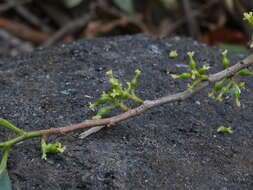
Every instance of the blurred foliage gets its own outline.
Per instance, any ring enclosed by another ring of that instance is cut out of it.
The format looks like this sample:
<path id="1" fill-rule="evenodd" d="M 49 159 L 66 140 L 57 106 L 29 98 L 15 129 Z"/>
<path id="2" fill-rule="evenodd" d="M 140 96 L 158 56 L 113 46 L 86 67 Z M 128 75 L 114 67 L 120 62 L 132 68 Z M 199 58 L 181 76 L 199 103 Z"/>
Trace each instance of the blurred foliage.
<path id="1" fill-rule="evenodd" d="M 63 0 L 64 5 L 68 8 L 72 8 L 77 6 L 83 1 L 81 0 Z"/>
<path id="2" fill-rule="evenodd" d="M 184 36 L 189 36 L 203 43 L 210 45 L 229 45 L 233 51 L 239 50 L 245 52 L 244 49 L 236 46 L 244 47 L 250 44 L 252 29 L 244 22 L 242 22 L 243 13 L 248 12 L 253 9 L 253 0 L 190 0 L 122 0 L 46 0 L 42 1 L 30 0 L 13 0 L 9 2 L 0 0 L 0 37 L 8 38 L 1 34 L 1 30 L 5 30 L 16 38 L 27 41 L 35 46 L 48 46 L 60 42 L 67 42 L 81 38 L 89 38 L 130 34 L 142 33 L 158 37 L 168 37 L 177 35 Z"/>
<path id="3" fill-rule="evenodd" d="M 133 0 L 113 0 L 114 4 L 118 7 L 123 11 L 129 14 L 130 14 L 130 15 L 135 13 Z"/>

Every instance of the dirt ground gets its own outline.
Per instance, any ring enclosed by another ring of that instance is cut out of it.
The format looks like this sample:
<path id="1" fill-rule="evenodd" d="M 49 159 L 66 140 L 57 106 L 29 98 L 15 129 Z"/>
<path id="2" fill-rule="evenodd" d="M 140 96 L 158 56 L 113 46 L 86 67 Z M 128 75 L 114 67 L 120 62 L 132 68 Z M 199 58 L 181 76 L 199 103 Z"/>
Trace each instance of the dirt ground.
<path id="1" fill-rule="evenodd" d="M 184 102 L 169 104 L 149 111 L 143 115 L 124 122 L 112 128 L 105 129 L 85 139 L 78 139 L 79 131 L 66 136 L 50 138 L 50 142 L 59 141 L 68 148 L 63 154 L 51 154 L 46 161 L 41 159 L 39 140 L 30 140 L 16 146 L 11 153 L 8 165 L 8 169 L 13 185 L 13 190 L 35 190 L 126 189 L 214 190 L 250 190 L 253 186 L 253 85 L 252 78 L 247 78 L 247 90 L 243 92 L 240 109 L 236 108 L 233 100 L 227 99 L 221 103 L 208 98 L 209 89 Z M 0 64 L 0 116 L 9 120 L 24 130 L 33 130 L 59 127 L 80 122 L 86 119 L 90 119 L 95 113 L 88 108 L 88 103 L 94 101 L 104 91 L 108 90 L 110 86 L 105 75 L 108 70 L 112 70 L 122 81 L 129 80 L 134 74 L 134 69 L 140 69 L 142 73 L 136 93 L 143 99 L 152 99 L 184 90 L 187 82 L 170 79 L 167 73 L 179 73 L 187 70 L 186 64 L 187 60 L 186 51 L 196 51 L 196 59 L 199 63 L 212 66 L 211 72 L 215 72 L 221 69 L 220 58 L 220 49 L 207 47 L 191 40 L 178 38 L 168 39 L 156 39 L 142 35 L 120 37 L 80 41 L 47 49 L 38 49 L 32 54 L 9 59 L 1 59 Z M 220 125 L 231 126 L 235 133 L 231 135 L 217 134 L 216 130 Z M 14 135 L 4 130 L 0 130 L 0 141 Z M 173 59 L 169 58 L 168 53 L 172 50 L 178 50 L 179 58 Z M 244 55 L 230 55 L 233 63 L 241 59 Z"/>

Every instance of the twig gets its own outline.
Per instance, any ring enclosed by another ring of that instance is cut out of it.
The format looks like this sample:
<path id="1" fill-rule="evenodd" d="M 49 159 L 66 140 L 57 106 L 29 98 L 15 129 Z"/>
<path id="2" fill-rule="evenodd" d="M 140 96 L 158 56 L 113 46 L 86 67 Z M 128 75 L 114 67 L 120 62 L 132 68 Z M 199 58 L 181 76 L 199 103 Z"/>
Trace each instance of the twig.
<path id="1" fill-rule="evenodd" d="M 50 38 L 42 45 L 46 46 L 49 46 L 53 44 L 61 39 L 65 36 L 72 33 L 85 26 L 88 22 L 94 18 L 95 14 L 94 15 L 92 11 L 92 13 L 86 14 L 77 19 L 73 21 L 70 21 L 67 25 L 63 27 L 59 30 Z"/>
<path id="2" fill-rule="evenodd" d="M 138 107 L 113 117 L 97 120 L 87 120 L 78 124 L 71 125 L 63 127 L 57 128 L 52 128 L 43 130 L 33 131 L 34 134 L 40 134 L 37 136 L 64 135 L 71 132 L 82 129 L 94 127 L 99 126 L 107 126 L 109 127 L 127 119 L 137 116 L 143 113 L 149 109 L 165 104 L 177 101 L 182 101 L 190 97 L 207 87 L 211 84 L 215 82 L 219 81 L 224 78 L 232 76 L 242 69 L 246 68 L 253 65 L 253 53 L 243 60 L 232 66 L 224 70 L 214 74 L 209 75 L 207 80 L 203 81 L 200 85 L 192 90 L 193 91 L 186 90 L 182 92 L 160 98 L 153 100 L 146 100 L 143 104 Z M 1 148 L 1 142 L 0 145 Z"/>
<path id="3" fill-rule="evenodd" d="M 2 3 L 0 6 L 0 13 L 6 12 L 7 11 L 14 7 L 18 6 L 19 5 L 25 4 L 30 2 L 33 0 L 26 0 L 20 1 L 20 0 L 17 2 L 12 2 Z"/>
<path id="4" fill-rule="evenodd" d="M 96 126 L 98 127 L 94 127 L 87 130 L 79 135 L 79 138 L 83 139 L 91 135 L 92 134 L 93 134 L 99 131 L 105 127 L 107 126 Z"/>
<path id="5" fill-rule="evenodd" d="M 191 16 L 188 18 L 191 19 L 192 17 L 196 17 L 198 16 L 206 9 L 220 2 L 220 0 L 210 0 L 210 1 L 201 7 L 197 10 L 192 12 Z M 186 22 L 187 18 L 185 17 L 178 20 L 178 21 L 174 23 L 171 29 L 170 33 L 172 33 L 173 32 L 183 24 Z"/>
<path id="6" fill-rule="evenodd" d="M 21 4 L 19 4 L 13 7 L 13 8 L 24 18 L 33 25 L 41 29 L 42 29 L 43 32 L 51 32 L 52 30 L 48 25 L 44 24 L 42 20 L 38 17 L 29 11 L 26 7 Z M 11 2 L 9 3 L 15 4 L 18 2 L 15 0 L 7 0 Z"/>
<path id="7" fill-rule="evenodd" d="M 0 143 L 0 148 L 3 148 L 2 153 L 2 159 L 0 163 L 0 175 L 4 171 L 7 165 L 8 157 L 11 148 L 16 144 L 25 140 L 35 138 L 41 138 L 41 143 L 43 155 L 42 158 L 46 159 L 46 152 L 63 152 L 64 150 L 60 143 L 50 144 L 47 145 L 45 141 L 49 136 L 54 135 L 65 135 L 68 133 L 81 129 L 90 128 L 83 137 L 85 137 L 90 134 L 99 131 L 104 125 L 109 127 L 116 124 L 120 122 L 139 115 L 150 109 L 158 106 L 176 101 L 182 101 L 192 96 L 210 85 L 215 82 L 219 81 L 224 78 L 233 76 L 242 69 L 249 67 L 253 65 L 253 53 L 246 58 L 242 61 L 222 71 L 215 74 L 209 75 L 205 80 L 200 83 L 198 87 L 178 93 L 153 100 L 147 100 L 143 102 L 143 104 L 136 108 L 130 110 L 118 115 L 108 118 L 96 120 L 87 120 L 78 124 L 76 124 L 58 128 L 52 128 L 43 130 L 31 131 L 26 132 L 16 127 L 5 120 L 0 118 L 0 124 L 16 133 L 17 137 Z"/>
<path id="8" fill-rule="evenodd" d="M 69 16 L 66 11 L 65 11 L 56 5 L 52 3 L 53 4 L 48 4 L 42 1 L 39 1 L 37 2 L 41 8 L 42 9 L 43 9 L 48 16 L 60 27 L 62 27 L 66 25 L 67 22 L 68 24 L 71 20 Z"/>
<path id="9" fill-rule="evenodd" d="M 30 41 L 36 44 L 40 44 L 44 42 L 49 38 L 48 34 L 34 30 L 26 26 L 19 23 L 17 23 L 2 17 L 0 17 L 0 28 L 5 30 L 18 37 L 24 40 Z"/>
<path id="10" fill-rule="evenodd" d="M 195 16 L 193 15 L 190 3 L 190 0 L 182 0 L 183 5 L 186 16 L 187 23 L 190 34 L 194 39 L 198 39 L 199 37 L 200 32 L 199 30 L 199 26 L 197 24 Z"/>

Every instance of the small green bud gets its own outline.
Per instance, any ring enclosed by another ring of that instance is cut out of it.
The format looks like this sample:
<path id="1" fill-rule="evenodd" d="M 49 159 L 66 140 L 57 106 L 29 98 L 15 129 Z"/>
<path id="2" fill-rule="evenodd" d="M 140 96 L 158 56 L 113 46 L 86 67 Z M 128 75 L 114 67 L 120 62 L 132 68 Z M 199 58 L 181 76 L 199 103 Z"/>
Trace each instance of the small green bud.
<path id="1" fill-rule="evenodd" d="M 237 73 L 238 75 L 243 76 L 253 76 L 253 72 L 252 72 L 247 69 L 243 69 L 238 72 Z"/>
<path id="2" fill-rule="evenodd" d="M 112 88 L 113 89 L 120 89 L 121 88 L 121 84 L 119 83 L 118 79 L 114 78 L 112 70 L 111 70 L 107 72 L 106 73 L 107 77 L 108 76 L 110 84 L 111 82 Z"/>
<path id="3" fill-rule="evenodd" d="M 180 75 L 171 74 L 171 77 L 174 79 L 190 79 L 191 78 L 191 74 L 189 73 L 183 73 Z"/>
<path id="4" fill-rule="evenodd" d="M 221 81 L 215 83 L 214 89 L 212 89 L 216 92 L 219 91 L 222 87 L 225 80 L 221 80 Z"/>
<path id="5" fill-rule="evenodd" d="M 230 65 L 230 61 L 227 57 L 227 55 L 228 51 L 226 50 L 225 49 L 222 53 L 223 58 L 222 62 L 223 66 L 225 69 L 229 67 Z"/>
<path id="6" fill-rule="evenodd" d="M 46 144 L 45 140 L 41 140 L 41 147 L 42 155 L 42 159 L 46 160 L 47 159 L 46 154 L 49 153 L 63 153 L 65 151 L 66 147 L 62 147 L 61 143 L 57 143 L 59 142 L 52 144 Z"/>
<path id="7" fill-rule="evenodd" d="M 230 93 L 230 88 L 232 87 L 233 83 L 234 82 L 229 82 L 226 86 L 222 87 L 220 93 L 216 98 L 217 100 L 222 101 L 223 96 Z"/>
<path id="8" fill-rule="evenodd" d="M 186 85 L 188 86 L 188 90 L 192 91 L 192 89 L 198 87 L 201 82 L 201 80 L 196 80 L 194 81 L 190 84 Z"/>
<path id="9" fill-rule="evenodd" d="M 198 73 L 201 75 L 205 74 L 206 71 L 210 69 L 210 67 L 208 66 L 203 66 L 202 68 L 198 70 Z"/>
<path id="10" fill-rule="evenodd" d="M 225 79 L 224 79 L 220 81 L 215 83 L 214 87 L 211 93 L 209 93 L 209 97 L 214 98 L 215 98 L 215 94 L 217 92 L 221 90 L 223 86 Z M 220 95 L 222 99 L 223 94 L 220 94 Z M 217 100 L 218 98 L 219 97 L 216 98 Z"/>
<path id="11" fill-rule="evenodd" d="M 244 13 L 244 16 L 243 20 L 249 21 L 248 22 L 252 27 L 253 25 L 253 12 L 247 12 L 249 13 Z"/>
<path id="12" fill-rule="evenodd" d="M 111 93 L 110 92 L 110 96 L 114 99 L 117 98 L 121 95 L 121 91 L 117 89 L 113 89 Z"/>
<path id="13" fill-rule="evenodd" d="M 195 53 L 196 52 L 188 52 L 187 54 L 189 58 L 189 61 L 190 59 L 189 65 L 192 70 L 196 70 L 196 63 L 194 59 L 193 58 L 193 57 Z"/>
<path id="14" fill-rule="evenodd" d="M 141 73 L 142 72 L 138 69 L 136 69 L 135 72 L 136 76 L 139 77 Z"/>
<path id="15" fill-rule="evenodd" d="M 112 89 L 120 89 L 121 88 L 121 84 L 119 82 L 116 78 L 112 78 L 108 81 L 111 83 L 112 87 Z"/>
<path id="16" fill-rule="evenodd" d="M 223 97 L 224 95 L 229 93 L 229 88 L 228 90 L 227 86 L 221 88 L 221 92 L 219 94 L 216 98 L 218 101 L 222 101 L 223 99 Z"/>
<path id="17" fill-rule="evenodd" d="M 235 98 L 236 104 L 239 108 L 241 104 L 240 105 L 240 100 L 239 100 L 241 92 L 241 91 L 238 85 L 236 84 L 234 84 L 233 90 L 233 94 Z"/>
<path id="18" fill-rule="evenodd" d="M 106 74 L 108 77 L 109 78 L 113 78 L 113 74 L 112 70 L 108 71 L 107 70 Z"/>
<path id="19" fill-rule="evenodd" d="M 141 71 L 137 69 L 136 71 L 135 69 L 135 75 L 131 81 L 130 82 L 130 88 L 131 90 L 135 88 L 136 88 L 137 84 L 137 81 L 141 73 Z"/>
<path id="20" fill-rule="evenodd" d="M 207 95 L 209 96 L 207 97 L 214 98 L 215 98 L 215 92 L 213 91 Z"/>
<path id="21" fill-rule="evenodd" d="M 194 68 L 191 72 L 191 77 L 194 81 L 194 79 L 199 77 L 199 74 L 197 70 L 195 69 Z"/>
<path id="22" fill-rule="evenodd" d="M 100 119 L 105 116 L 109 114 L 109 112 L 115 107 L 113 106 L 109 106 L 101 108 L 100 108 L 97 114 L 97 115 L 92 118 L 94 120 Z"/>
<path id="23" fill-rule="evenodd" d="M 245 84 L 245 82 L 240 82 L 239 84 L 239 88 L 245 90 L 246 89 Z"/>
<path id="24" fill-rule="evenodd" d="M 105 94 L 102 94 L 100 98 L 94 103 L 92 103 L 94 104 L 90 103 L 90 109 L 94 110 L 95 107 L 99 105 L 104 104 L 111 100 L 111 97 L 107 94 L 103 93 Z"/>
<path id="25" fill-rule="evenodd" d="M 170 50 L 169 57 L 173 59 L 177 57 L 178 55 L 177 51 L 176 50 L 172 50 L 171 52 Z"/>
<path id="26" fill-rule="evenodd" d="M 231 128 L 231 127 L 220 126 L 217 130 L 218 133 L 222 133 L 233 134 L 234 133 L 232 129 Z"/>
<path id="27" fill-rule="evenodd" d="M 100 115 L 96 115 L 92 117 L 92 120 L 98 120 L 102 118 Z"/>

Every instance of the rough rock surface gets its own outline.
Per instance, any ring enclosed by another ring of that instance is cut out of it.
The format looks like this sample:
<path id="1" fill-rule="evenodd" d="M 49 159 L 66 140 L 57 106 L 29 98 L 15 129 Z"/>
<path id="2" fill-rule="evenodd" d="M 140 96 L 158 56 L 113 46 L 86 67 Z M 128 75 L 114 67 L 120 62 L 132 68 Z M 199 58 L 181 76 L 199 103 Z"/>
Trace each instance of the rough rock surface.
<path id="1" fill-rule="evenodd" d="M 253 83 L 251 78 L 246 80 L 248 89 L 242 93 L 242 109 L 236 108 L 233 101 L 228 99 L 221 103 L 208 98 L 208 89 L 184 102 L 165 105 L 149 111 L 143 115 L 129 120 L 84 139 L 78 139 L 79 131 L 66 136 L 49 138 L 51 142 L 59 141 L 67 147 L 66 151 L 62 154 L 48 155 L 47 161 L 41 160 L 40 148 L 38 139 L 30 140 L 16 146 L 12 151 L 9 159 L 8 170 L 13 182 L 13 189 L 29 190 L 110 189 L 165 189 L 176 190 L 180 189 L 205 190 L 218 189 L 227 190 L 252 189 L 253 182 Z M 9 120 L 24 130 L 33 130 L 64 126 L 73 123 L 77 123 L 90 118 L 95 114 L 88 107 L 88 103 L 94 101 L 104 91 L 108 90 L 110 86 L 105 75 L 105 71 L 112 70 L 122 81 L 129 80 L 133 75 L 136 68 L 140 69 L 142 73 L 136 93 L 143 99 L 152 99 L 177 92 L 186 88 L 186 81 L 172 80 L 167 73 L 179 73 L 187 70 L 187 60 L 186 51 L 196 51 L 196 59 L 199 63 L 212 66 L 211 72 L 215 72 L 221 69 L 220 60 L 220 49 L 207 47 L 188 39 L 156 39 L 142 35 L 137 35 L 104 39 L 84 40 L 47 49 L 39 49 L 30 55 L 0 61 L 0 116 Z M 234 134 L 230 135 L 217 134 L 216 130 L 220 125 L 231 126 L 234 130 Z M 178 50 L 179 57 L 171 60 L 167 54 L 172 50 Z M 7 137 L 14 137 L 7 131 L 1 129 L 0 134 L 1 141 Z M 233 63 L 241 59 L 243 55 L 230 55 Z"/>

